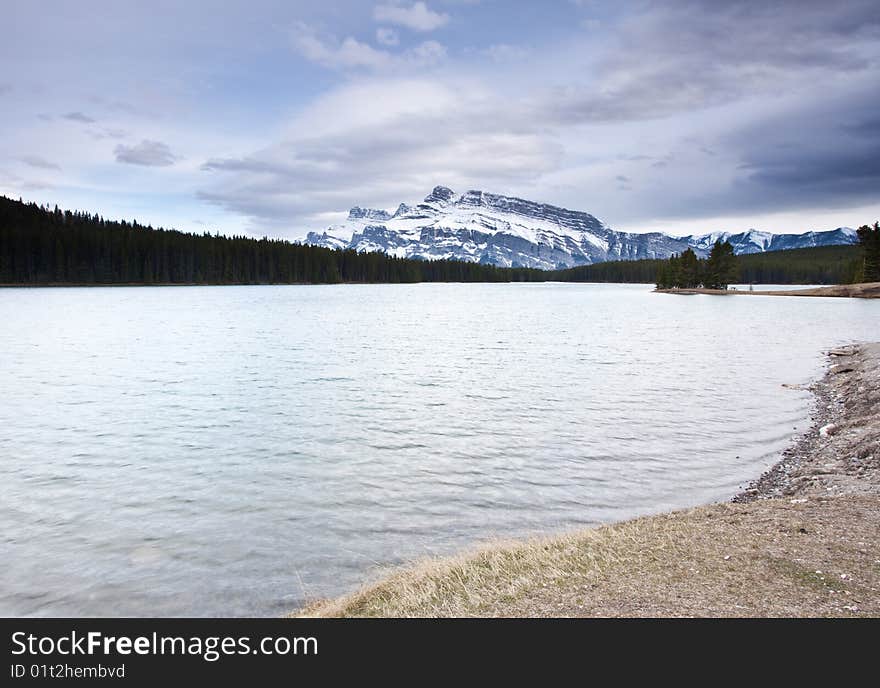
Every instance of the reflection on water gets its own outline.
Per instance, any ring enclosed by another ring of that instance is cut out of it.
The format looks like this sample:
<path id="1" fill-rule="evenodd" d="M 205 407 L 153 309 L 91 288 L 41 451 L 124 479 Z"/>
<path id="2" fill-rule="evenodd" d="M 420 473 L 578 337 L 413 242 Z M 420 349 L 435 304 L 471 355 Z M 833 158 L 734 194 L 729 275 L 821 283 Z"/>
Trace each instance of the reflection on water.
<path id="1" fill-rule="evenodd" d="M 761 297 L 747 299 L 656 295 L 645 285 L 526 284 L 37 289 L 0 289 L 0 442 L 2 543 L 0 547 L 0 613 L 11 615 L 272 615 L 294 608 L 305 598 L 338 594 L 356 585 L 382 565 L 459 548 L 480 539 L 568 528 L 724 498 L 765 468 L 807 418 L 811 396 L 780 384 L 807 382 L 821 370 L 822 348 L 877 335 L 880 304 L 856 300 Z"/>

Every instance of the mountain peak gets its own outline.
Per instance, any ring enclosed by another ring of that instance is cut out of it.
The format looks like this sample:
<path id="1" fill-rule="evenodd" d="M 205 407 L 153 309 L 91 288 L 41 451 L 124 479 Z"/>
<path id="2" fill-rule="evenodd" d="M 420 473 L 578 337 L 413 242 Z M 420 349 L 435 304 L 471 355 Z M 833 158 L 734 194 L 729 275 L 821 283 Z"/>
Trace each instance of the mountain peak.
<path id="1" fill-rule="evenodd" d="M 389 220 L 392 216 L 385 210 L 366 208 L 355 206 L 349 210 L 348 220 L 368 219 L 382 221 Z"/>
<path id="2" fill-rule="evenodd" d="M 429 195 L 425 197 L 424 202 L 428 203 L 433 202 L 439 202 L 443 203 L 448 202 L 455 196 L 454 192 L 448 187 L 437 185 Z"/>
<path id="3" fill-rule="evenodd" d="M 459 202 L 463 205 L 471 205 L 478 206 L 483 204 L 484 191 L 471 189 L 462 194 Z M 508 198 L 506 197 L 498 197 L 501 198 Z M 516 200 L 515 198 L 510 200 Z"/>

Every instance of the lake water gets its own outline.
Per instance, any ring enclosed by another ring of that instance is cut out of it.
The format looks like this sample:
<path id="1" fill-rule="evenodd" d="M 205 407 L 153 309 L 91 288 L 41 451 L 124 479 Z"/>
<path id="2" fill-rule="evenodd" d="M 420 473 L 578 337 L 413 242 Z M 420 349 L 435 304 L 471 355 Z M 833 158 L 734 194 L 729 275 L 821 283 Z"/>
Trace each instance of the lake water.
<path id="1" fill-rule="evenodd" d="M 0 289 L 0 524 L 0 615 L 276 615 L 294 609 L 305 599 L 347 592 L 388 564 L 453 551 L 485 539 L 567 529 L 728 498 L 768 466 L 807 422 L 812 395 L 780 385 L 808 382 L 822 372 L 823 348 L 878 336 L 880 302 L 820 298 L 653 295 L 647 285 L 505 284 L 422 284 L 418 285 Z"/>

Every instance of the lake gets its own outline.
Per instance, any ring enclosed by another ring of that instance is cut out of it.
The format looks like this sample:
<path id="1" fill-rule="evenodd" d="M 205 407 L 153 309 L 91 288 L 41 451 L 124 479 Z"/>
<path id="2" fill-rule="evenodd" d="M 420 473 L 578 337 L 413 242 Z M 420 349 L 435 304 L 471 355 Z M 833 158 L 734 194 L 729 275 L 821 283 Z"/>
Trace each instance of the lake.
<path id="1" fill-rule="evenodd" d="M 0 522 L 0 615 L 279 615 L 309 599 L 345 593 L 388 566 L 427 555 L 449 553 L 486 539 L 557 531 L 728 498 L 775 461 L 792 437 L 808 427 L 811 394 L 781 385 L 808 383 L 822 372 L 823 349 L 859 339 L 876 339 L 880 328 L 880 302 L 828 298 L 683 296 L 652 294 L 650 286 L 545 283 L 122 288 L 0 289 Z"/>

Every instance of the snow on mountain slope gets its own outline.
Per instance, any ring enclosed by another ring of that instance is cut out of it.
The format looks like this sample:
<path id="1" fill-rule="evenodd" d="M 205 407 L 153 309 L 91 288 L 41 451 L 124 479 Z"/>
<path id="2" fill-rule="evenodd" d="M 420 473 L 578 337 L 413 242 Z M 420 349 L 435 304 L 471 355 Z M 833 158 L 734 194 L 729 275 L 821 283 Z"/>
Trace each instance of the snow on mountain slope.
<path id="1" fill-rule="evenodd" d="M 698 236 L 676 237 L 656 232 L 643 234 L 614 231 L 591 214 L 541 203 L 474 190 L 459 194 L 446 187 L 438 186 L 421 203 L 411 206 L 402 203 L 393 213 L 383 210 L 354 207 L 345 222 L 330 227 L 322 233 L 310 232 L 304 243 L 334 248 L 351 248 L 358 251 L 380 251 L 394 256 L 424 259 L 454 259 L 493 264 L 505 267 L 524 267 L 554 269 L 620 259 L 665 258 L 691 247 L 704 257 L 717 239 L 730 240 L 737 254 L 811 246 L 857 242 L 854 230 L 842 228 L 828 232 L 810 232 L 800 235 L 778 235 L 752 230 L 738 234 L 715 233 Z"/>
<path id="2" fill-rule="evenodd" d="M 788 234 L 775 234 L 753 229 L 737 234 L 718 232 L 704 235 L 682 237 L 696 249 L 710 250 L 716 240 L 729 241 L 732 245 L 736 254 L 748 254 L 772 251 L 821 246 L 851 244 L 858 243 L 856 230 L 846 227 L 825 231 L 811 231 L 796 235 Z"/>

